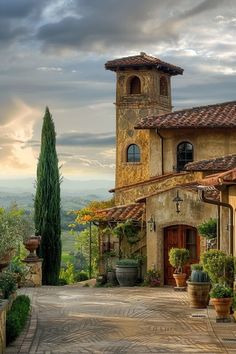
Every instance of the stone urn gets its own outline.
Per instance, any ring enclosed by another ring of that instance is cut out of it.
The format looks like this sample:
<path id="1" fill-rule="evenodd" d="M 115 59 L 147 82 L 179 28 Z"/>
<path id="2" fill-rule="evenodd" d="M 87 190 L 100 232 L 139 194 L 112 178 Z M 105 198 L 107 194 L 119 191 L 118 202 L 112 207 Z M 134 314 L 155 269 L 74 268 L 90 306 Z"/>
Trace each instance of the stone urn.
<path id="1" fill-rule="evenodd" d="M 41 236 L 31 236 L 30 238 L 25 241 L 24 240 L 24 245 L 27 250 L 29 251 L 29 253 L 25 259 L 27 261 L 38 261 L 39 259 L 36 253 L 35 252 L 38 247 L 39 247 L 41 239 Z"/>

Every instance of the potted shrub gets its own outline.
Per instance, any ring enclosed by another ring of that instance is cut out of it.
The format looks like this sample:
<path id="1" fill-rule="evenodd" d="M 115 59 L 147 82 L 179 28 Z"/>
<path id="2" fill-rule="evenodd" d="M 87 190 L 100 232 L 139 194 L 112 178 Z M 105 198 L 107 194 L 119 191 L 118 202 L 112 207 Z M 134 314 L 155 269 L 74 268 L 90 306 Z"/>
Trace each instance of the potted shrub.
<path id="1" fill-rule="evenodd" d="M 208 304 L 209 300 L 210 282 L 210 280 L 208 274 L 204 271 L 203 270 L 203 266 L 200 264 L 192 264 L 191 267 L 191 275 L 188 281 L 187 282 L 187 288 L 188 296 L 190 304 L 190 307 L 195 308 L 206 308 Z"/>
<path id="2" fill-rule="evenodd" d="M 116 264 L 116 277 L 120 286 L 133 286 L 136 284 L 138 277 L 138 268 L 139 264 L 137 260 L 133 259 L 127 259 L 129 258 L 125 259 L 120 259 Z"/>
<path id="3" fill-rule="evenodd" d="M 234 257 L 226 255 L 223 251 L 217 250 L 210 250 L 201 255 L 201 263 L 203 264 L 203 268 L 208 274 L 212 283 L 216 284 L 217 283 L 225 283 L 231 288 L 234 280 Z"/>
<path id="4" fill-rule="evenodd" d="M 217 234 L 217 220 L 212 218 L 210 218 L 210 219 L 204 222 L 197 227 L 198 231 L 201 236 L 205 237 L 207 245 L 207 249 L 215 248 L 216 244 Z"/>
<path id="5" fill-rule="evenodd" d="M 175 268 L 173 275 L 174 278 L 176 282 L 177 287 L 184 287 L 186 284 L 185 280 L 186 278 L 186 273 L 183 273 L 183 266 L 186 265 L 190 257 L 189 252 L 190 251 L 184 248 L 171 248 L 169 252 L 169 261 L 171 265 Z"/>
<path id="6" fill-rule="evenodd" d="M 224 320 L 228 318 L 229 317 L 230 309 L 233 299 L 233 292 L 231 288 L 219 283 L 214 285 L 210 293 L 211 301 L 211 302 L 214 306 L 217 314 L 217 320 Z"/>

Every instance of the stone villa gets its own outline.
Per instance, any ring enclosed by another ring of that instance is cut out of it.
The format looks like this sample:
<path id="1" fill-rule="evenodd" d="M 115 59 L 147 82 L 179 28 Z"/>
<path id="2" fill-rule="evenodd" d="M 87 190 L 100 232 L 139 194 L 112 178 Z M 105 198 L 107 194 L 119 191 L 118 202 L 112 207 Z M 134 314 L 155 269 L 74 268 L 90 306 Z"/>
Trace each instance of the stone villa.
<path id="1" fill-rule="evenodd" d="M 131 252 L 146 256 L 145 269 L 157 268 L 161 271 L 163 284 L 172 284 L 172 269 L 168 261 L 168 252 L 171 247 L 184 247 L 190 250 L 192 264 L 198 262 L 201 251 L 205 248 L 205 242 L 197 231 L 197 226 L 211 217 L 218 219 L 218 247 L 229 253 L 236 253 L 234 220 L 236 203 L 236 139 L 236 101 L 186 109 L 172 112 L 172 103 L 171 80 L 172 76 L 183 74 L 183 69 L 141 52 L 140 55 L 111 60 L 105 64 L 105 69 L 116 72 L 116 182 L 113 190 L 115 197 L 115 208 L 105 210 L 106 223 L 117 223 L 128 219 L 141 224 L 144 230 L 143 236 L 139 242 L 131 247 Z M 101 251 L 118 247 L 117 241 L 111 236 L 108 243 L 104 237 L 101 242 Z"/>

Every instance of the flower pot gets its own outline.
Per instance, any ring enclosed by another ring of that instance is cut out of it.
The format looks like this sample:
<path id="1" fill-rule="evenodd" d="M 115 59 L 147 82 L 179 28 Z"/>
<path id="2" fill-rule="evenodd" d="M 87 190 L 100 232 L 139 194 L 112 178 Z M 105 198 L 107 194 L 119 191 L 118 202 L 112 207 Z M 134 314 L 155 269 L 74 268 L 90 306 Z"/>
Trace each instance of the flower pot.
<path id="1" fill-rule="evenodd" d="M 187 288 L 188 298 L 190 303 L 190 307 L 193 308 L 206 308 L 209 302 L 209 298 L 210 284 L 209 282 L 195 282 L 187 281 Z"/>
<path id="2" fill-rule="evenodd" d="M 117 265 L 116 268 L 116 277 L 118 281 L 119 285 L 124 287 L 127 286 L 133 286 L 136 284 L 138 277 L 138 268 L 137 266 L 133 266 Z"/>
<path id="3" fill-rule="evenodd" d="M 217 315 L 218 319 L 226 319 L 229 315 L 230 311 L 230 307 L 232 303 L 232 298 L 211 298 L 211 301 L 215 308 Z"/>
<path id="4" fill-rule="evenodd" d="M 179 287 L 186 287 L 186 273 L 174 273 L 173 276 L 176 282 L 176 286 Z"/>
<path id="5" fill-rule="evenodd" d="M 9 251 L 8 249 L 4 255 L 0 257 L 0 273 L 2 270 L 3 269 L 8 266 L 14 254 L 14 250 L 13 249 L 9 249 Z"/>
<path id="6" fill-rule="evenodd" d="M 37 261 L 39 259 L 35 252 L 38 247 L 39 247 L 41 239 L 41 236 L 33 236 L 24 242 L 24 245 L 26 249 L 30 252 L 27 256 L 25 260 L 30 261 Z"/>
<path id="7" fill-rule="evenodd" d="M 110 270 L 112 271 L 108 271 L 107 274 L 107 283 L 111 283 L 110 284 L 115 286 L 118 285 L 118 280 L 117 282 L 116 274 L 115 270 Z"/>

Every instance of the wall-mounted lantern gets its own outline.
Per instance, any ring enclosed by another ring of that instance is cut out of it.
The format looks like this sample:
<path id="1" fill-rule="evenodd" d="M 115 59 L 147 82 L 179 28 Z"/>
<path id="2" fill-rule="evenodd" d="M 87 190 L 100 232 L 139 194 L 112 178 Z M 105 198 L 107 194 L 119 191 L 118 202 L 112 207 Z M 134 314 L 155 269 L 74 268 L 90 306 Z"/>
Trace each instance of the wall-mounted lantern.
<path id="1" fill-rule="evenodd" d="M 153 215 L 152 217 L 152 214 L 150 218 L 147 222 L 149 226 L 149 231 L 152 232 L 156 230 L 156 226 L 155 221 Z"/>
<path id="2" fill-rule="evenodd" d="M 183 200 L 179 195 L 179 193 L 177 190 L 176 196 L 173 200 L 174 203 L 175 201 L 176 205 L 176 212 L 179 213 L 180 211 L 180 203 L 184 201 Z"/>

